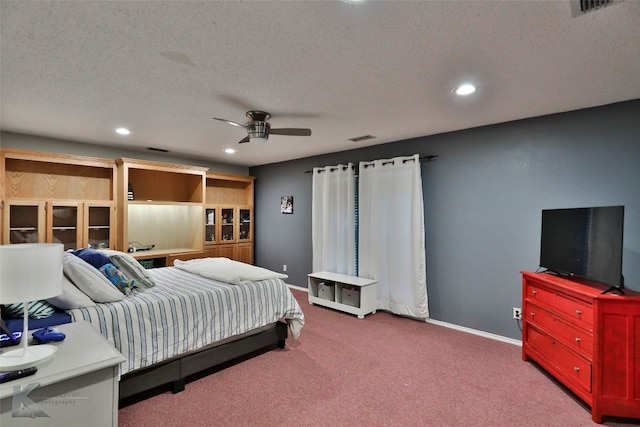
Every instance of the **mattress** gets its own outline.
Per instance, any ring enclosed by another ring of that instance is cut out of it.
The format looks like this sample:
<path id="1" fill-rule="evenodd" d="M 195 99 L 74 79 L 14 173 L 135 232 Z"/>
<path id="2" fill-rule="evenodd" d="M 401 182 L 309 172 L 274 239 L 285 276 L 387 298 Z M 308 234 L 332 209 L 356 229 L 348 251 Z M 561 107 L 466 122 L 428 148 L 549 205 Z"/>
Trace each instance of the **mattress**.
<path id="1" fill-rule="evenodd" d="M 87 321 L 113 344 L 127 359 L 121 366 L 121 374 L 132 372 L 226 339 L 239 335 L 281 320 L 288 322 L 293 338 L 297 337 L 304 323 L 304 314 L 285 282 L 280 279 L 271 279 L 239 285 L 223 283 L 172 267 L 165 267 L 148 270 L 157 285 L 147 289 L 136 289 L 123 300 L 68 311 L 74 321 Z"/>

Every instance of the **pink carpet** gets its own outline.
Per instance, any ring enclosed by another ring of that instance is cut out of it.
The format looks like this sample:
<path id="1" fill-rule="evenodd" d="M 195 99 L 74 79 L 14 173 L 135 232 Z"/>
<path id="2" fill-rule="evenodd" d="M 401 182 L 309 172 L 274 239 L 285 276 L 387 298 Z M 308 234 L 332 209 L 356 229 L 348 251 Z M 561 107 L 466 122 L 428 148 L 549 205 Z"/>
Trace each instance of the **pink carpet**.
<path id="1" fill-rule="evenodd" d="M 306 324 L 298 341 L 288 340 L 285 350 L 275 350 L 188 384 L 185 391 L 174 395 L 167 392 L 119 410 L 119 426 L 293 426 L 519 426 L 554 426 L 571 427 L 594 426 L 589 410 L 532 365 L 522 361 L 520 347 L 425 323 L 379 312 L 364 319 L 321 307 L 307 305 L 307 293 L 293 290 L 305 313 Z M 605 426 L 640 425 L 640 421 L 605 418 Z"/>

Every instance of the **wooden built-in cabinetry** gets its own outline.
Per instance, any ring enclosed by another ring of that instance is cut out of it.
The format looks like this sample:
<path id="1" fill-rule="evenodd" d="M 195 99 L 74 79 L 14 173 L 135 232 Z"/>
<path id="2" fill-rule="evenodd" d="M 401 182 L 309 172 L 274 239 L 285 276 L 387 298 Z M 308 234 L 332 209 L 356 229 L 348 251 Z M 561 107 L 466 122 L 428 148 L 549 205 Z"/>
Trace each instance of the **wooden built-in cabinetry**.
<path id="1" fill-rule="evenodd" d="M 619 291 L 603 294 L 607 287 L 596 284 L 564 279 L 550 274 L 523 272 L 523 341 L 522 360 L 533 360 L 590 406 L 594 422 L 601 423 L 603 416 L 640 418 L 640 293 L 629 290 Z"/>
<path id="2" fill-rule="evenodd" d="M 253 264 L 253 217 L 254 177 L 210 172 L 207 168 L 125 158 L 113 160 L 11 149 L 0 149 L 1 159 L 0 166 L 2 221 L 0 240 L 1 244 L 28 242 L 63 242 L 66 250 L 85 247 L 110 248 L 127 252 L 131 248 L 153 246 L 152 250 L 131 252 L 133 256 L 151 266 L 171 266 L 175 259 L 187 259 L 214 256 L 222 256 Z"/>
<path id="3" fill-rule="evenodd" d="M 117 230 L 115 217 L 116 169 L 113 160 L 11 149 L 1 149 L 2 176 L 2 224 L 0 236 L 2 244 L 31 242 L 31 243 L 54 242 L 63 243 L 66 250 L 84 247 L 115 248 Z"/>
<path id="4" fill-rule="evenodd" d="M 116 160 L 119 180 L 122 190 L 118 195 L 118 219 L 122 229 L 118 236 L 117 248 L 122 251 L 149 246 L 153 246 L 152 250 L 132 254 L 136 257 L 147 258 L 154 256 L 161 258 L 174 254 L 203 251 L 202 241 L 203 229 L 202 219 L 206 168 L 167 164 L 163 163 L 122 158 Z"/>
<path id="5" fill-rule="evenodd" d="M 204 219 L 205 229 L 204 243 L 206 256 L 219 256 L 253 264 L 253 219 L 254 177 L 223 174 L 208 171 L 206 180 L 205 213 Z"/>

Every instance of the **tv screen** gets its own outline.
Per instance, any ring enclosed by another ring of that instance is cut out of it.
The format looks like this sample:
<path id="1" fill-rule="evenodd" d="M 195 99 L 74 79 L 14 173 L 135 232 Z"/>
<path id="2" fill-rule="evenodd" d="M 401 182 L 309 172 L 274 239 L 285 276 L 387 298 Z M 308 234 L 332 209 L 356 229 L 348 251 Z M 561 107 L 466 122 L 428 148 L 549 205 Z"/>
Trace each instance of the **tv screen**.
<path id="1" fill-rule="evenodd" d="M 540 266 L 561 275 L 581 277 L 619 288 L 623 288 L 622 267 L 623 234 L 624 206 L 595 207 L 559 209 L 548 209 L 542 211 L 542 224 L 540 262 Z"/>

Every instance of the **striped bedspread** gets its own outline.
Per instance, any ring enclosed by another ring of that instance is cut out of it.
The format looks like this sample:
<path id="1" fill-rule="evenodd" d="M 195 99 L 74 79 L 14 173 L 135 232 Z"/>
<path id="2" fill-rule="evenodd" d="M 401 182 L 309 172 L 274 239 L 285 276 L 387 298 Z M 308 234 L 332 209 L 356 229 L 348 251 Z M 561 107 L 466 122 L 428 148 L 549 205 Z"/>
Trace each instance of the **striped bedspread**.
<path id="1" fill-rule="evenodd" d="M 297 338 L 304 323 L 304 316 L 292 293 L 281 279 L 270 279 L 242 285 L 233 285 L 215 281 L 171 267 L 148 270 L 156 283 L 155 287 L 140 290 L 136 289 L 124 300 L 110 303 L 100 303 L 93 307 L 68 310 L 74 321 L 88 321 L 128 359 L 121 366 L 121 375 L 137 370 L 224 339 L 247 332 L 280 320 L 285 320 L 289 325 L 293 338 Z"/>

